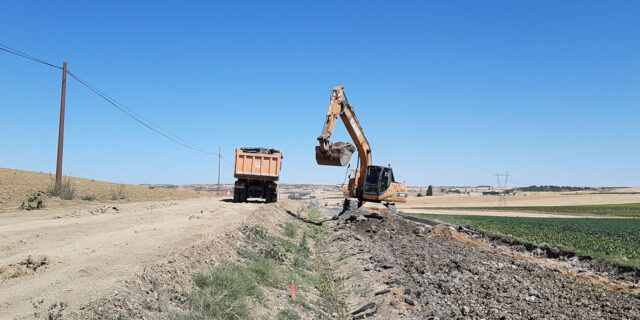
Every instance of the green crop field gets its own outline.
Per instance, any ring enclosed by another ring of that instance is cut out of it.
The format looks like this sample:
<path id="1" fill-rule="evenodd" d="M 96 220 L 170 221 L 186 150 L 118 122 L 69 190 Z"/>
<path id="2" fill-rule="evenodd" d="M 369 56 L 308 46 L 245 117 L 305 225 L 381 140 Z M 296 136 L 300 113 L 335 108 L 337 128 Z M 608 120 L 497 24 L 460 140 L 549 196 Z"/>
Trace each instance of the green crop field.
<path id="1" fill-rule="evenodd" d="M 631 266 L 640 267 L 640 219 L 618 219 L 550 218 L 499 217 L 479 216 L 445 215 L 417 214 L 415 215 L 429 219 L 438 220 L 479 230 L 483 230 L 501 236 L 511 236 L 523 241 L 539 244 L 559 245 L 569 250 L 585 255 L 599 257 L 609 261 Z"/>
<path id="2" fill-rule="evenodd" d="M 594 205 L 566 206 L 540 206 L 488 207 L 427 207 L 419 208 L 417 209 L 434 210 L 440 209 L 455 210 L 471 210 L 494 211 L 516 211 L 542 213 L 576 215 L 593 215 L 612 216 L 635 217 L 640 217 L 640 203 L 630 203 L 626 204 L 616 204 Z"/>

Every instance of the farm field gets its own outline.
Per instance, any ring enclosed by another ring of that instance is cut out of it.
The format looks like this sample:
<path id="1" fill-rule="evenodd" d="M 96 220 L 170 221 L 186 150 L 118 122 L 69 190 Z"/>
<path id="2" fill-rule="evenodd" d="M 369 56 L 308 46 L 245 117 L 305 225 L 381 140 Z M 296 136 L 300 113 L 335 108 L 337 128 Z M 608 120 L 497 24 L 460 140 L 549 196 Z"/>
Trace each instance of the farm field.
<path id="1" fill-rule="evenodd" d="M 631 266 L 640 267 L 640 219 L 595 219 L 573 218 L 544 218 L 510 217 L 469 216 L 453 215 L 414 214 L 417 216 L 441 221 L 485 231 L 498 235 L 514 237 L 520 240 L 537 244 L 558 245 L 577 253 L 601 258 L 605 260 Z"/>
<path id="2" fill-rule="evenodd" d="M 640 188 L 618 188 L 616 189 L 609 189 L 605 192 L 579 191 L 581 192 L 521 192 L 514 196 L 507 197 L 507 207 L 546 206 L 577 206 L 611 204 L 617 204 L 640 203 Z M 439 195 L 438 194 L 428 197 L 418 197 L 410 195 L 405 203 L 397 205 L 401 209 L 410 208 L 433 207 L 494 207 L 500 205 L 498 196 L 493 196 L 454 194 Z"/>
<path id="3" fill-rule="evenodd" d="M 415 209 L 434 210 L 466 210 L 475 211 L 479 210 L 484 211 L 511 211 L 524 212 L 545 213 L 556 214 L 579 215 L 592 215 L 613 216 L 636 217 L 640 217 L 640 203 L 629 203 L 625 204 L 615 204 L 593 205 L 567 206 L 528 206 L 476 207 L 427 207 L 417 208 Z"/>

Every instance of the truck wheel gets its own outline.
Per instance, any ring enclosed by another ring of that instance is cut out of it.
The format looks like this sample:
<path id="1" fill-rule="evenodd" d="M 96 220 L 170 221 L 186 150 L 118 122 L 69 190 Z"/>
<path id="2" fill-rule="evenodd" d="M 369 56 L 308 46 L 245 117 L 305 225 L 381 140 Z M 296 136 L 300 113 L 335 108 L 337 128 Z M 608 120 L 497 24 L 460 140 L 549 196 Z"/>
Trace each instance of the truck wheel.
<path id="1" fill-rule="evenodd" d="M 271 196 L 271 200 L 270 202 L 276 203 L 277 201 L 277 193 L 273 193 Z"/>
<path id="2" fill-rule="evenodd" d="M 239 202 L 239 193 L 236 191 L 234 191 L 233 202 L 235 203 Z"/>

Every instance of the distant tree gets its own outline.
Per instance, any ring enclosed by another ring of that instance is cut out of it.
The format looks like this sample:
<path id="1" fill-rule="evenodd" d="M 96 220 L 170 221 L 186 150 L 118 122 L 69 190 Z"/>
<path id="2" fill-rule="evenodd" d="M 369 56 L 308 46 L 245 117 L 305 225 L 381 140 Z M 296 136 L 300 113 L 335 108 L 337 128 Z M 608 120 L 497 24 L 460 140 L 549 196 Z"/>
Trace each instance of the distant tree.
<path id="1" fill-rule="evenodd" d="M 433 186 L 429 185 L 427 190 L 426 192 L 426 196 L 433 196 L 433 192 L 432 187 Z"/>
<path id="2" fill-rule="evenodd" d="M 417 197 L 422 197 L 423 196 L 422 193 L 419 192 L 417 195 Z"/>

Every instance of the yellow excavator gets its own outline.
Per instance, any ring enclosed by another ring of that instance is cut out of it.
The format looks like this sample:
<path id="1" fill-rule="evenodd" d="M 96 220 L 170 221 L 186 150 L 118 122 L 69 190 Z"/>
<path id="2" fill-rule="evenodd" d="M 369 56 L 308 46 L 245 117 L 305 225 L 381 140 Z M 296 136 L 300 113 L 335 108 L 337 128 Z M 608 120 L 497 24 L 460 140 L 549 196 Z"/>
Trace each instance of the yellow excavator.
<path id="1" fill-rule="evenodd" d="M 395 181 L 393 171 L 390 166 L 384 166 L 372 165 L 372 158 L 371 149 L 352 107 L 348 101 L 342 86 L 338 86 L 333 89 L 322 135 L 318 137 L 319 145 L 315 147 L 316 155 L 316 160 L 319 165 L 344 166 L 348 164 L 353 153 L 357 148 L 359 160 L 358 167 L 350 178 L 348 185 L 343 187 L 343 191 L 345 198 L 343 212 L 352 209 L 356 199 L 359 208 L 365 202 L 376 202 L 385 204 L 390 211 L 395 213 L 395 202 L 406 202 L 407 196 L 407 185 Z M 340 116 L 356 147 L 347 142 L 330 143 L 330 138 L 337 121 Z"/>

